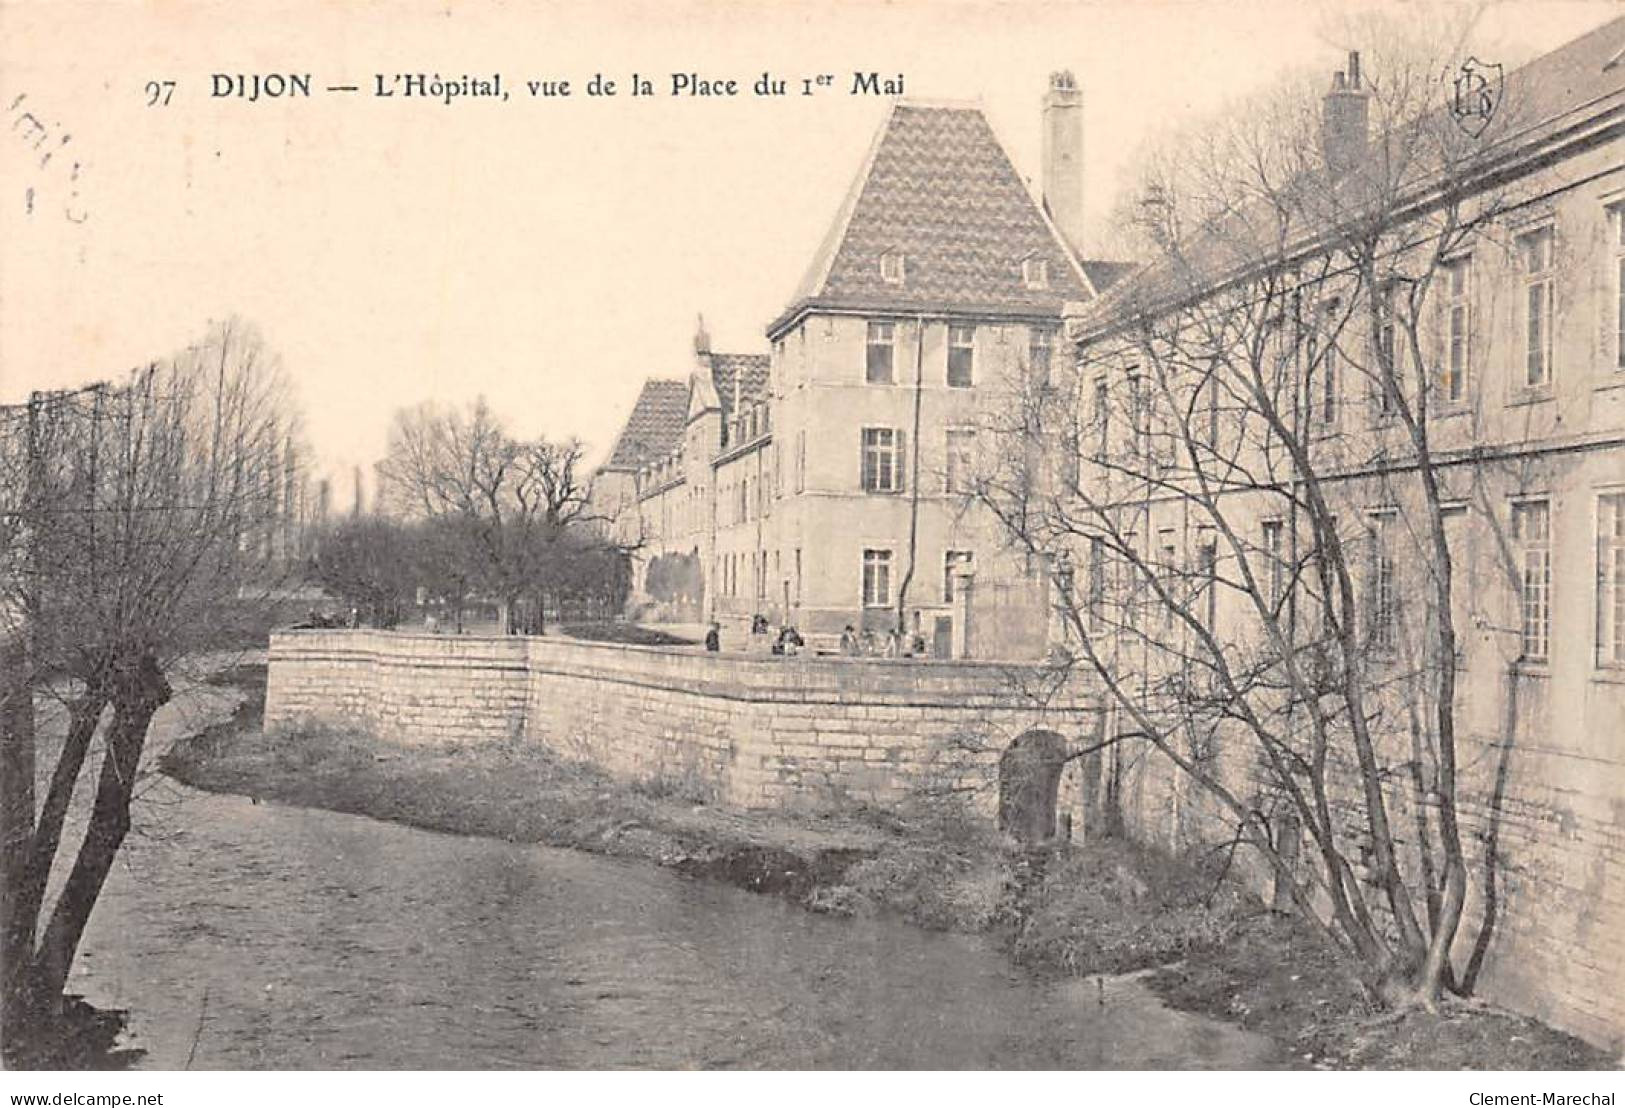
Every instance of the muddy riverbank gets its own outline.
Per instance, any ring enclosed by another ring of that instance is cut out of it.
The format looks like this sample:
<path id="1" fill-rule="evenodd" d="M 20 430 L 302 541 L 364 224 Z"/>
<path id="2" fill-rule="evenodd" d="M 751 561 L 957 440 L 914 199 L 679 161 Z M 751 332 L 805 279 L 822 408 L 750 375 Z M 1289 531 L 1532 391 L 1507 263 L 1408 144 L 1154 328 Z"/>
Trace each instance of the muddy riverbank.
<path id="1" fill-rule="evenodd" d="M 1303 1067 L 1592 1068 L 1610 1064 L 1601 1051 L 1530 1020 L 1475 1004 L 1453 1005 L 1444 1019 L 1419 1014 L 1391 1020 L 1370 1009 L 1344 966 L 1288 920 L 1273 916 L 1217 876 L 1115 841 L 1035 852 L 1018 850 L 961 808 L 939 802 L 896 813 L 849 805 L 817 816 L 733 812 L 702 804 L 677 781 L 635 789 L 527 744 L 428 749 L 399 747 L 362 734 L 309 731 L 266 737 L 259 727 L 264 668 L 248 666 L 226 676 L 247 694 L 234 717 L 175 745 L 161 762 L 166 774 L 195 787 L 286 804 L 351 813 L 425 829 L 524 844 L 542 844 L 643 862 L 785 900 L 818 913 L 875 922 L 898 918 L 927 929 L 986 936 L 1031 980 L 1092 980 L 1103 992 L 1107 975 L 1151 969 L 1143 984 L 1176 1008 L 1224 1020 L 1270 1036 L 1282 1061 Z"/>

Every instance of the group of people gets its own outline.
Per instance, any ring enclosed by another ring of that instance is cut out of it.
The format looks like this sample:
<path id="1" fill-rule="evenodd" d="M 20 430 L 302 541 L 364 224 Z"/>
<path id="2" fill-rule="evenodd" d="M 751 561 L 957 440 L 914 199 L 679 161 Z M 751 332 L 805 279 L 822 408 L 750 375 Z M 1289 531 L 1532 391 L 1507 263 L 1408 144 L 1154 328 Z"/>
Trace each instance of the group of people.
<path id="1" fill-rule="evenodd" d="M 901 656 L 923 656 L 926 652 L 925 640 L 921 634 L 915 633 L 908 643 L 908 649 L 904 651 L 904 638 L 900 631 L 877 635 L 872 629 L 865 628 L 862 632 L 858 632 L 849 624 L 844 627 L 840 642 L 840 654 L 848 656 L 858 656 L 895 658 Z"/>
<path id="2" fill-rule="evenodd" d="M 806 644 L 802 636 L 794 626 L 785 623 L 780 629 L 770 648 L 771 654 L 793 656 L 800 653 Z M 716 652 L 720 650 L 720 624 L 714 621 L 708 627 L 704 641 L 705 649 L 709 652 Z M 752 620 L 752 634 L 768 634 L 769 624 L 764 616 L 758 615 Z"/>
<path id="3" fill-rule="evenodd" d="M 916 633 L 905 641 L 905 636 L 899 632 L 880 634 L 867 628 L 860 632 L 847 623 L 840 638 L 839 651 L 843 656 L 896 658 L 900 656 L 922 657 L 928 653 L 923 635 Z M 770 648 L 772 654 L 790 656 L 798 655 L 806 646 L 804 638 L 793 625 L 785 624 L 780 629 Z M 709 652 L 720 652 L 720 624 L 714 621 L 709 624 L 704 640 L 705 649 Z M 757 614 L 752 621 L 752 634 L 768 634 L 770 628 L 766 617 Z"/>

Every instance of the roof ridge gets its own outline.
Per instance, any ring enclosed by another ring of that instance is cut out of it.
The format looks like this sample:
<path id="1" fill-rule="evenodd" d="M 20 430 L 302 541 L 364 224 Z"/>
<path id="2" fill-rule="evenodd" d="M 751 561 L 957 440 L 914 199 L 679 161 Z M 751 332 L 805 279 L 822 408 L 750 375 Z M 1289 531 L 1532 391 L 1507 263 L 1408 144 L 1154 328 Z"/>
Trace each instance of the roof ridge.
<path id="1" fill-rule="evenodd" d="M 985 112 L 985 104 L 981 96 L 978 95 L 972 98 L 939 98 L 906 96 L 896 97 L 896 106 L 905 107 L 951 110 L 961 110 Z"/>

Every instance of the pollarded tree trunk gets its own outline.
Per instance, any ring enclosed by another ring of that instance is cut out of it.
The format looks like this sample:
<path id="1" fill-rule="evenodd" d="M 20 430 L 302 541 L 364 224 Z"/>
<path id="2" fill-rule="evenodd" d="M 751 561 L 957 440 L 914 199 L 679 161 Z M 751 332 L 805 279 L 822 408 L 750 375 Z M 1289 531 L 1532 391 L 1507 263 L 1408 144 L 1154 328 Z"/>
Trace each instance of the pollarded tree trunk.
<path id="1" fill-rule="evenodd" d="M 28 1026 L 32 997 L 26 974 L 32 958 L 34 918 L 22 910 L 22 898 L 17 895 L 26 878 L 33 823 L 35 755 L 32 685 L 27 672 L 27 653 L 21 636 L 0 642 L 0 1043 L 13 1044 Z"/>
<path id="2" fill-rule="evenodd" d="M 78 946 L 94 906 L 130 826 L 130 804 L 139 763 L 152 717 L 173 693 L 154 657 L 147 655 L 114 677 L 113 713 L 87 833 L 55 907 L 33 962 L 35 994 L 50 1003 L 59 1001 Z"/>
<path id="3" fill-rule="evenodd" d="M 16 933 L 8 942 L 8 963 L 27 968 L 32 962 L 40 913 L 53 861 L 56 857 L 71 798 L 108 698 L 104 690 L 91 687 L 69 706 L 69 727 L 33 831 L 26 845 L 26 853 L 15 876 L 7 882 L 6 893 Z M 27 973 L 18 983 L 26 994 L 18 1001 L 25 1008 L 35 1008 L 34 983 Z M 18 960 L 13 964 L 10 954 L 14 949 Z"/>

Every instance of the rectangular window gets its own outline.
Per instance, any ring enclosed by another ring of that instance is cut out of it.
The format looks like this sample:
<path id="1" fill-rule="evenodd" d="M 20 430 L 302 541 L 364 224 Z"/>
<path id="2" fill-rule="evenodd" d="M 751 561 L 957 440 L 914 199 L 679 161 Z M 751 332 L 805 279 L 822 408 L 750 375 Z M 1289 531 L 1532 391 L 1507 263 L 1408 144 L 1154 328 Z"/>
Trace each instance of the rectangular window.
<path id="1" fill-rule="evenodd" d="M 795 487 L 797 492 L 804 492 L 806 485 L 806 430 L 798 430 L 797 438 L 796 478 Z"/>
<path id="2" fill-rule="evenodd" d="M 1319 363 L 1320 353 L 1320 344 L 1318 334 L 1311 328 L 1304 341 L 1303 405 L 1306 425 L 1311 427 L 1319 421 L 1319 385 L 1322 369 Z"/>
<path id="3" fill-rule="evenodd" d="M 942 597 L 944 603 L 952 603 L 954 599 L 954 585 L 957 572 L 961 566 L 968 568 L 973 562 L 973 552 L 966 550 L 950 550 L 945 552 Z"/>
<path id="4" fill-rule="evenodd" d="M 1265 520 L 1262 525 L 1264 554 L 1266 559 L 1264 578 L 1267 604 L 1272 613 L 1278 613 L 1285 592 L 1284 525 L 1282 520 Z"/>
<path id="5" fill-rule="evenodd" d="M 1400 386 L 1403 357 L 1399 324 L 1402 295 L 1398 283 L 1390 283 L 1382 289 L 1379 307 L 1378 352 L 1377 376 L 1373 383 L 1373 402 L 1379 415 L 1389 415 L 1394 409 L 1393 390 Z"/>
<path id="6" fill-rule="evenodd" d="M 880 264 L 882 279 L 888 283 L 903 283 L 905 276 L 904 256 L 894 251 L 889 251 L 881 255 Z"/>
<path id="7" fill-rule="evenodd" d="M 1446 263 L 1444 278 L 1445 296 L 1443 300 L 1445 318 L 1443 329 L 1444 348 L 1441 369 L 1440 391 L 1443 401 L 1454 403 L 1464 399 L 1470 368 L 1470 339 L 1471 315 L 1469 298 L 1470 278 L 1470 259 L 1463 258 Z"/>
<path id="8" fill-rule="evenodd" d="M 1047 328 L 1033 327 L 1029 333 L 1028 355 L 1030 379 L 1034 385 L 1041 388 L 1049 386 L 1053 345 L 1053 333 Z"/>
<path id="9" fill-rule="evenodd" d="M 1080 468 L 1080 445 L 1075 428 L 1070 428 L 1054 438 L 1058 455 L 1055 465 L 1062 491 L 1075 493 L 1079 490 Z"/>
<path id="10" fill-rule="evenodd" d="M 1611 263 L 1610 267 L 1613 284 L 1612 306 L 1614 311 L 1613 339 L 1615 344 L 1614 367 L 1616 371 L 1625 371 L 1625 203 L 1612 205 L 1609 211 L 1610 223 Z"/>
<path id="11" fill-rule="evenodd" d="M 1178 563 L 1178 551 L 1174 529 L 1160 529 L 1158 535 L 1158 564 L 1156 568 L 1161 587 L 1168 599 L 1158 596 L 1157 601 L 1163 612 L 1163 625 L 1165 629 L 1172 627 L 1175 613 L 1174 605 L 1171 601 L 1175 594 L 1176 580 L 1179 568 Z"/>
<path id="12" fill-rule="evenodd" d="M 1122 536 L 1123 544 L 1119 552 L 1118 567 L 1120 576 L 1119 583 L 1120 596 L 1123 600 L 1125 611 L 1130 611 L 1139 599 L 1139 569 L 1136 565 L 1136 558 L 1129 553 L 1140 554 L 1137 532 L 1130 531 Z M 1140 559 L 1142 564 L 1149 561 L 1149 555 Z"/>
<path id="13" fill-rule="evenodd" d="M 1391 652 L 1397 644 L 1397 616 L 1396 567 L 1393 548 L 1394 511 L 1373 512 L 1370 517 L 1370 555 L 1367 586 L 1370 643 L 1373 649 L 1382 652 Z"/>
<path id="14" fill-rule="evenodd" d="M 890 384 L 894 382 L 894 362 L 895 326 L 892 322 L 870 321 L 867 327 L 866 360 L 866 382 L 872 384 Z"/>
<path id="15" fill-rule="evenodd" d="M 1339 383 L 1338 350 L 1335 343 L 1311 330 L 1306 340 L 1305 411 L 1309 425 L 1325 431 L 1335 425 L 1338 413 Z"/>
<path id="16" fill-rule="evenodd" d="M 1095 381 L 1093 420 L 1097 436 L 1096 455 L 1097 460 L 1106 458 L 1109 446 L 1109 398 L 1108 383 L 1104 377 Z"/>
<path id="17" fill-rule="evenodd" d="M 1103 539 L 1098 536 L 1091 536 L 1089 540 L 1089 551 L 1088 582 L 1086 596 L 1086 610 L 1089 627 L 1094 630 L 1100 629 L 1104 605 L 1106 576 L 1105 547 Z"/>
<path id="18" fill-rule="evenodd" d="M 967 325 L 950 325 L 948 335 L 947 383 L 950 387 L 969 388 L 973 383 L 975 328 Z"/>
<path id="19" fill-rule="evenodd" d="M 975 430 L 951 429 L 946 432 L 945 492 L 952 494 L 962 494 L 969 491 L 974 466 Z"/>
<path id="20" fill-rule="evenodd" d="M 1597 610 L 1596 643 L 1598 664 L 1605 666 L 1625 666 L 1625 492 L 1614 492 L 1599 496 L 1597 519 Z"/>
<path id="21" fill-rule="evenodd" d="M 1306 596 L 1318 604 L 1320 611 L 1321 634 L 1327 637 L 1334 636 L 1345 613 L 1341 612 L 1337 602 L 1340 598 L 1329 556 L 1333 538 L 1339 537 L 1338 516 L 1332 515 L 1319 524 L 1311 514 L 1309 537 L 1311 545 L 1307 553 L 1305 572 L 1303 578 L 1307 585 Z"/>
<path id="22" fill-rule="evenodd" d="M 1552 374 L 1554 286 L 1553 265 L 1554 232 L 1552 228 L 1546 227 L 1521 236 L 1517 239 L 1520 267 L 1524 275 L 1523 304 L 1523 327 L 1525 374 L 1525 386 L 1533 388 L 1550 384 Z"/>
<path id="23" fill-rule="evenodd" d="M 1548 501 L 1540 500 L 1513 503 L 1511 514 L 1511 527 L 1515 551 L 1519 561 L 1519 595 L 1521 622 L 1521 660 L 1543 662 L 1549 658 L 1551 569 L 1550 560 L 1550 513 Z"/>
<path id="24" fill-rule="evenodd" d="M 1217 542 L 1212 527 L 1200 527 L 1198 534 L 1198 568 L 1200 593 L 1197 617 L 1204 627 L 1210 632 L 1214 631 L 1216 624 L 1218 583 L 1217 566 Z"/>
<path id="25" fill-rule="evenodd" d="M 1207 444 L 1211 449 L 1218 450 L 1221 400 L 1218 372 L 1216 366 L 1211 372 L 1206 388 L 1208 424 L 1207 429 Z"/>
<path id="26" fill-rule="evenodd" d="M 1138 458 L 1143 456 L 1145 431 L 1144 424 L 1144 404 L 1141 378 L 1137 373 L 1131 372 L 1127 379 L 1129 394 L 1128 409 L 1132 438 L 1133 457 Z"/>
<path id="27" fill-rule="evenodd" d="M 862 432 L 861 469 L 861 488 L 867 492 L 896 492 L 902 488 L 901 445 L 902 432 L 889 428 L 863 428 Z"/>
<path id="28" fill-rule="evenodd" d="M 1335 344 L 1328 343 L 1323 356 L 1319 404 L 1320 410 L 1320 422 L 1327 427 L 1335 426 L 1338 414 L 1340 359 L 1339 351 Z"/>
<path id="29" fill-rule="evenodd" d="M 802 548 L 795 548 L 795 568 L 794 601 L 797 607 L 801 606 L 802 598 Z"/>
<path id="30" fill-rule="evenodd" d="M 888 549 L 865 549 L 863 553 L 862 572 L 862 602 L 865 607 L 889 607 L 891 602 L 891 573 L 892 551 Z"/>

